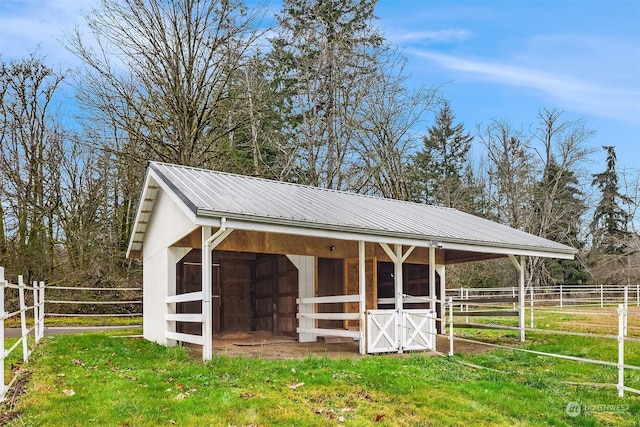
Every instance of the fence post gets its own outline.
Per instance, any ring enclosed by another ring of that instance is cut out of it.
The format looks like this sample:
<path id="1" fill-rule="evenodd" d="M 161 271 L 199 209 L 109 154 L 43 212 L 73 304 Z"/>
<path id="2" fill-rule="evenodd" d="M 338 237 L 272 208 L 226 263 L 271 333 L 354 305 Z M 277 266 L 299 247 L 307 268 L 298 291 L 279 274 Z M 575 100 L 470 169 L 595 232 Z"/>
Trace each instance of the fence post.
<path id="1" fill-rule="evenodd" d="M 601 284 L 600 289 L 600 307 L 603 308 L 604 304 L 604 288 L 603 284 Z"/>
<path id="2" fill-rule="evenodd" d="M 453 335 L 453 306 L 452 299 L 453 298 L 449 297 L 448 306 L 449 304 L 449 356 L 453 356 L 454 352 Z"/>
<path id="3" fill-rule="evenodd" d="M 624 311 L 623 315 L 624 325 L 624 337 L 628 336 L 628 287 L 624 287 Z"/>
<path id="4" fill-rule="evenodd" d="M 25 288 L 23 277 L 22 275 L 18 275 L 18 285 L 20 314 L 21 330 L 21 336 L 23 351 L 23 359 L 24 363 L 27 363 L 29 354 L 28 352 L 27 331 L 28 331 L 26 323 L 26 306 L 24 294 Z"/>
<path id="5" fill-rule="evenodd" d="M 639 306 L 640 308 L 640 285 L 639 283 L 636 287 L 636 292 L 637 306 Z"/>
<path id="6" fill-rule="evenodd" d="M 461 299 L 460 306 L 460 311 L 463 311 L 463 305 L 462 300 L 464 297 L 464 289 L 462 286 L 460 289 L 460 301 Z"/>
<path id="7" fill-rule="evenodd" d="M 34 338 L 36 344 L 39 340 L 39 320 L 38 289 L 38 285 L 37 281 L 33 281 L 33 304 L 34 326 Z"/>
<path id="8" fill-rule="evenodd" d="M 45 283 L 44 281 L 40 281 L 40 296 L 39 300 L 40 304 L 40 308 L 39 312 L 40 316 L 40 320 L 39 324 L 40 328 L 40 332 L 39 337 L 42 338 L 44 337 L 45 323 Z"/>
<path id="9" fill-rule="evenodd" d="M 469 291 L 468 287 L 465 291 L 466 296 L 465 297 L 466 300 L 470 299 L 469 298 Z M 468 301 L 465 305 L 465 312 L 468 312 L 469 310 L 469 306 Z M 469 318 L 467 315 L 465 318 L 465 322 L 467 323 L 469 322 Z"/>
<path id="10" fill-rule="evenodd" d="M 512 287 L 512 297 L 515 298 L 516 296 L 516 288 L 514 287 Z M 516 310 L 516 304 L 514 301 L 513 306 L 513 310 Z"/>
<path id="11" fill-rule="evenodd" d="M 5 382 L 5 375 L 4 371 L 5 359 L 5 343 L 4 334 L 5 308 L 4 299 L 6 282 L 4 276 L 4 268 L 0 266 L 0 401 L 4 401 L 6 389 Z"/>
<path id="12" fill-rule="evenodd" d="M 531 287 L 530 296 L 530 328 L 534 328 L 534 286 L 532 283 Z"/>
<path id="13" fill-rule="evenodd" d="M 560 284 L 560 295 L 559 300 L 560 308 L 563 308 L 563 284 Z"/>
<path id="14" fill-rule="evenodd" d="M 624 332 L 623 312 L 624 312 L 623 304 L 619 304 L 618 307 L 618 382 L 617 386 L 619 398 L 624 396 Z"/>

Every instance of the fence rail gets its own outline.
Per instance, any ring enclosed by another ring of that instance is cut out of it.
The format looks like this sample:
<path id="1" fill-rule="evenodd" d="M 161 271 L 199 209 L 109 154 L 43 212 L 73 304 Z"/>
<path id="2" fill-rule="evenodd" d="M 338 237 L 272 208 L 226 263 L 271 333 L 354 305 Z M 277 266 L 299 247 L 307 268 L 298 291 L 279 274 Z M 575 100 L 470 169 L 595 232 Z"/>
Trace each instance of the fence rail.
<path id="1" fill-rule="evenodd" d="M 640 284 L 628 285 L 599 284 L 595 285 L 569 284 L 558 284 L 558 285 L 538 287 L 527 287 L 526 292 L 530 305 L 542 307 L 550 307 L 563 308 L 567 306 L 582 307 L 596 307 L 615 306 L 622 303 L 627 299 L 629 303 L 640 307 Z M 454 298 L 454 303 L 464 306 L 466 299 L 476 303 L 488 300 L 502 298 L 517 297 L 518 287 L 512 287 L 501 287 L 483 288 L 471 287 L 451 288 L 446 290 L 446 296 Z"/>

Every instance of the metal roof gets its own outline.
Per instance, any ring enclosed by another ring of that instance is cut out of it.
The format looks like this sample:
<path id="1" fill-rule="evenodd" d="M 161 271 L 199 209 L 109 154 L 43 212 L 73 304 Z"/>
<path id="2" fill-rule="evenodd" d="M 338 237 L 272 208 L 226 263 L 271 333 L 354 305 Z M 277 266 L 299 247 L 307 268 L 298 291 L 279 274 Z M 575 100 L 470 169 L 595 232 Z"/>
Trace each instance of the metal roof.
<path id="1" fill-rule="evenodd" d="M 269 223 L 294 227 L 315 228 L 373 236 L 400 237 L 424 241 L 484 246 L 532 251 L 540 251 L 542 255 L 574 255 L 578 250 L 513 228 L 454 209 L 364 195 L 207 170 L 155 162 L 151 162 L 141 204 L 137 216 L 143 219 L 149 215 L 149 195 L 156 197 L 149 179 L 150 173 L 173 193 L 196 218 L 218 218 L 222 217 L 260 223 Z M 137 217 L 134 233 L 131 239 L 129 252 L 141 250 L 146 220 L 139 224 Z"/>

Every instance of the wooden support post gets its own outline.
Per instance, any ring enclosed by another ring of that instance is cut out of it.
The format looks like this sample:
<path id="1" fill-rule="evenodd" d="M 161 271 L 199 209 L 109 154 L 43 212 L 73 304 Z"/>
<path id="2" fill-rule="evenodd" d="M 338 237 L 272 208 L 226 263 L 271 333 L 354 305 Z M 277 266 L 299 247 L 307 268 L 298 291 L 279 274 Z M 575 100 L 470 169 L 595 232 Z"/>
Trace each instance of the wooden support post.
<path id="1" fill-rule="evenodd" d="M 202 327 L 203 346 L 202 351 L 202 355 L 203 361 L 211 360 L 212 356 L 212 269 L 212 256 L 209 241 L 212 234 L 211 227 L 203 226 L 202 229 L 202 290 L 203 294 L 202 309 L 203 320 Z"/>
<path id="2" fill-rule="evenodd" d="M 453 316 L 453 304 L 451 296 L 449 299 L 449 356 L 453 356 L 454 352 L 454 341 Z"/>
<path id="3" fill-rule="evenodd" d="M 366 353 L 366 320 L 365 314 L 366 308 L 366 278 L 365 241 L 358 241 L 359 255 L 358 279 L 359 283 L 359 307 L 360 323 L 359 327 L 360 331 L 359 351 L 361 355 Z"/>
<path id="4" fill-rule="evenodd" d="M 437 265 L 436 269 L 440 279 L 440 300 L 436 303 L 440 310 L 436 310 L 436 318 L 439 311 L 440 317 L 440 323 L 439 333 L 444 334 L 446 327 L 446 320 L 445 322 L 446 314 L 446 269 L 445 265 Z"/>
<path id="5" fill-rule="evenodd" d="M 395 251 L 394 268 L 395 303 L 395 306 L 398 318 L 397 323 L 397 332 L 398 352 L 403 354 L 402 335 L 403 337 L 402 331 L 403 301 L 403 283 L 402 260 L 402 244 L 395 244 L 394 247 Z"/>
<path id="6" fill-rule="evenodd" d="M 518 274 L 518 321 L 519 337 L 521 342 L 525 342 L 525 303 L 524 280 L 524 260 L 522 256 L 517 257 L 513 255 L 509 255 L 510 260 L 516 269 Z"/>
<path id="7" fill-rule="evenodd" d="M 436 280 L 435 259 L 436 261 L 435 252 L 435 247 L 431 246 L 429 249 L 429 296 L 430 300 L 429 309 L 435 311 L 436 307 L 435 305 L 436 301 Z"/>
<path id="8" fill-rule="evenodd" d="M 220 228 L 213 234 L 211 234 L 211 227 L 207 226 L 202 226 L 202 286 L 203 296 L 202 307 L 203 313 L 202 334 L 203 342 L 202 357 L 205 362 L 211 360 L 212 356 L 212 334 L 213 330 L 212 299 L 212 252 L 234 229 L 226 227 L 226 218 L 222 217 L 220 220 Z"/>

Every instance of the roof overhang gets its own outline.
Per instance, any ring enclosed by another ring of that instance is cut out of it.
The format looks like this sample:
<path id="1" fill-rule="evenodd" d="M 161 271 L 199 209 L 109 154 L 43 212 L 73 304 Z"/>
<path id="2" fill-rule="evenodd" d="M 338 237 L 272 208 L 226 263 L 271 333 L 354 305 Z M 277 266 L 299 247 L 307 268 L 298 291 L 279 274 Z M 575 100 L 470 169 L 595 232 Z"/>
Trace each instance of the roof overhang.
<path id="1" fill-rule="evenodd" d="M 323 224 L 316 225 L 270 218 L 266 220 L 260 217 L 240 216 L 227 213 L 219 213 L 198 211 L 196 218 L 196 224 L 202 226 L 220 227 L 222 218 L 226 218 L 226 227 L 241 230 L 290 234 L 311 237 L 331 238 L 345 240 L 392 244 L 399 244 L 420 247 L 433 247 L 444 249 L 503 255 L 530 256 L 563 259 L 573 259 L 578 250 L 564 251 L 554 251 L 532 247 L 500 244 L 492 244 L 488 242 L 473 242 L 448 239 L 437 236 L 420 236 L 404 234 L 387 234 L 378 231 L 351 229 L 344 227 L 329 227 Z"/>

